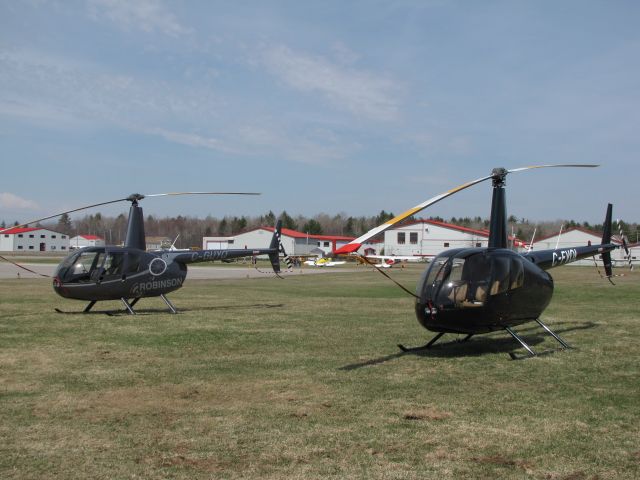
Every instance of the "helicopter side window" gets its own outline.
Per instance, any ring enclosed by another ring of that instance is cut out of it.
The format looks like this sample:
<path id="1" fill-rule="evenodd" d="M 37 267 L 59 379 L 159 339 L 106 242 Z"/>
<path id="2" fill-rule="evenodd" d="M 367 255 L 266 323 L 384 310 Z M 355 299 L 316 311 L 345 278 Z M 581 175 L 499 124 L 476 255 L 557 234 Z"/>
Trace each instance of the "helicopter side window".
<path id="1" fill-rule="evenodd" d="M 475 305 L 482 305 L 486 300 L 488 289 L 490 270 L 490 264 L 487 258 L 484 254 L 476 254 L 467 258 L 465 264 L 462 278 L 468 285 L 466 296 L 466 302 Z"/>
<path id="2" fill-rule="evenodd" d="M 124 264 L 124 252 L 110 252 L 105 259 L 104 268 L 103 279 L 112 279 L 115 277 L 121 277 L 123 272 Z"/>
<path id="3" fill-rule="evenodd" d="M 140 265 L 141 256 L 138 253 L 130 252 L 128 254 L 127 263 L 125 268 L 125 272 L 127 275 L 137 273 Z"/>
<path id="4" fill-rule="evenodd" d="M 102 273 L 103 271 L 102 267 L 104 260 L 105 256 L 104 252 L 101 252 L 96 255 L 95 261 L 92 264 L 90 274 L 90 280 L 93 282 L 97 282 L 101 280 Z"/>
<path id="5" fill-rule="evenodd" d="M 493 260 L 492 282 L 489 294 L 494 295 L 500 294 L 506 292 L 510 286 L 510 260 L 512 259 L 501 257 L 494 257 Z"/>
<path id="6" fill-rule="evenodd" d="M 510 290 L 516 289 L 522 287 L 524 280 L 524 268 L 521 259 L 517 258 L 512 258 L 511 261 L 510 284 Z"/>
<path id="7" fill-rule="evenodd" d="M 69 265 L 64 272 L 61 271 L 61 279 L 65 282 L 79 282 L 79 283 L 92 281 L 94 276 L 98 274 L 98 268 L 101 264 L 103 256 L 102 252 L 90 251 L 92 252 L 82 252 L 77 255 L 70 258 L 69 261 Z M 67 267 L 65 263 L 64 267 Z"/>

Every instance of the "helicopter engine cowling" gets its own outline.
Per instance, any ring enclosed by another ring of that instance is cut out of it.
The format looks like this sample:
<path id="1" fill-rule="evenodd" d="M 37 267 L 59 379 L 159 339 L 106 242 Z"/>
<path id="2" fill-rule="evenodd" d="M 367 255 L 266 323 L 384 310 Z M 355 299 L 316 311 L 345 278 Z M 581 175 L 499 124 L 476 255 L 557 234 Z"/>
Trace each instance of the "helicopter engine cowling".
<path id="1" fill-rule="evenodd" d="M 485 333 L 537 319 L 550 302 L 553 291 L 553 279 L 548 273 L 516 253 L 506 249 L 488 249 L 474 248 L 448 250 L 437 256 L 423 274 L 417 286 L 415 309 L 418 322 L 430 331 L 469 334 Z"/>

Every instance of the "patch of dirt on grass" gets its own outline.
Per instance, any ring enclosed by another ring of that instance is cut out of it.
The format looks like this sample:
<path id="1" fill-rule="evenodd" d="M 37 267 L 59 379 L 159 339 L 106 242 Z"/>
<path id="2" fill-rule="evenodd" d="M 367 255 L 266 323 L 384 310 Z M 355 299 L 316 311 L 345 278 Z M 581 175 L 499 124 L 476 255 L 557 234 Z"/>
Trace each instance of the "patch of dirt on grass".
<path id="1" fill-rule="evenodd" d="M 483 464 L 489 464 L 508 467 L 516 467 L 520 468 L 524 470 L 528 470 L 532 468 L 532 463 L 521 459 L 511 459 L 506 457 L 502 455 L 489 455 L 491 456 L 472 457 L 472 461 Z"/>
<path id="2" fill-rule="evenodd" d="M 192 458 L 182 455 L 176 455 L 169 458 L 162 458 L 159 462 L 160 467 L 183 467 L 208 472 L 218 472 L 224 470 L 224 466 L 220 464 L 217 460 L 210 458 Z"/>
<path id="3" fill-rule="evenodd" d="M 407 411 L 403 413 L 403 418 L 407 420 L 421 420 L 434 421 L 443 420 L 450 417 L 452 413 L 441 411 L 432 407 L 427 407 L 429 408 L 414 409 Z"/>

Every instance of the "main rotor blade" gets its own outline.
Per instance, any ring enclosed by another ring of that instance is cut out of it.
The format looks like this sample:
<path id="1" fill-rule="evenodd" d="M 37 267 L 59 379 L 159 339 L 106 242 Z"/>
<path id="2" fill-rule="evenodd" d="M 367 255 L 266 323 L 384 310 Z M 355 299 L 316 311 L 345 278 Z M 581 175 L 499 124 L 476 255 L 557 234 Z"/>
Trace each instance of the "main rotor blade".
<path id="1" fill-rule="evenodd" d="M 491 174 L 456 187 L 446 192 L 431 198 L 420 204 L 406 211 L 384 223 L 372 229 L 363 235 L 359 237 L 340 248 L 335 251 L 336 254 L 351 253 L 355 251 L 366 241 L 376 235 L 385 231 L 397 223 L 438 202 L 458 192 L 477 184 L 492 178 Z"/>
<path id="2" fill-rule="evenodd" d="M 146 197 L 173 196 L 180 195 L 260 195 L 260 193 L 248 192 L 172 192 L 170 193 L 163 193 L 142 195 L 138 194 L 133 194 L 128 197 L 89 205 L 66 211 L 57 213 L 52 215 L 36 219 L 17 225 L 2 229 L 0 229 L 0 233 L 15 228 L 20 228 L 46 220 L 58 217 L 63 215 L 101 206 L 126 201 L 140 200 Z"/>
<path id="3" fill-rule="evenodd" d="M 48 216 L 36 219 L 17 225 L 6 228 L 0 230 L 0 233 L 11 229 L 24 227 L 30 224 L 37 223 L 46 220 L 61 216 L 65 214 L 73 213 L 79 211 L 96 207 L 115 203 L 128 200 L 126 197 L 121 199 L 113 200 L 94 204 L 58 213 Z"/>
<path id="4" fill-rule="evenodd" d="M 142 197 L 153 197 L 166 196 L 189 195 L 261 195 L 261 193 L 251 192 L 169 192 L 171 193 L 167 193 L 147 194 Z"/>
<path id="5" fill-rule="evenodd" d="M 508 170 L 508 173 L 523 171 L 533 169 L 545 168 L 564 167 L 592 168 L 599 167 L 599 165 L 595 164 L 551 164 L 549 165 L 545 165 L 527 166 Z"/>
<path id="6" fill-rule="evenodd" d="M 376 235 L 385 231 L 397 223 L 434 204 L 448 197 L 465 189 L 494 177 L 494 173 L 490 175 L 477 179 L 454 188 L 442 194 L 436 196 L 404 212 L 381 225 L 376 227 L 340 248 L 335 251 L 336 254 L 342 254 L 351 253 L 357 251 L 364 242 Z M 533 169 L 543 168 L 566 167 L 597 167 L 600 165 L 586 164 L 552 164 L 546 165 L 527 166 L 509 170 L 505 170 L 505 174 Z"/>

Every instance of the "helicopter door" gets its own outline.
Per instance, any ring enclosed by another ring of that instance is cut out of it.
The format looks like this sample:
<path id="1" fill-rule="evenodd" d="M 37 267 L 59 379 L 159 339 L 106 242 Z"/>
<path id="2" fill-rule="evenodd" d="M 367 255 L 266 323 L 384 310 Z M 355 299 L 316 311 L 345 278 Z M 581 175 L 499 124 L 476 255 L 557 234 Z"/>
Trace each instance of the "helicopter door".
<path id="1" fill-rule="evenodd" d="M 104 259 L 104 251 L 83 251 L 71 257 L 62 264 L 59 275 L 63 283 L 83 283 L 98 282 Z"/>
<path id="2" fill-rule="evenodd" d="M 102 273 L 100 276 L 100 281 L 108 281 L 119 280 L 123 278 L 124 273 L 125 253 L 123 252 L 109 252 L 106 256 Z"/>
<path id="3" fill-rule="evenodd" d="M 463 258 L 452 258 L 449 264 L 450 268 L 447 269 L 444 281 L 442 282 L 438 296 L 437 304 L 444 307 L 459 308 L 473 308 L 483 306 L 487 298 L 490 275 L 491 269 L 491 265 L 486 255 L 479 253 Z"/>

